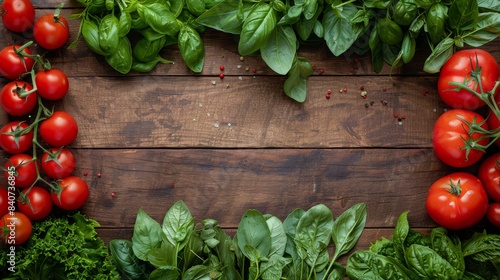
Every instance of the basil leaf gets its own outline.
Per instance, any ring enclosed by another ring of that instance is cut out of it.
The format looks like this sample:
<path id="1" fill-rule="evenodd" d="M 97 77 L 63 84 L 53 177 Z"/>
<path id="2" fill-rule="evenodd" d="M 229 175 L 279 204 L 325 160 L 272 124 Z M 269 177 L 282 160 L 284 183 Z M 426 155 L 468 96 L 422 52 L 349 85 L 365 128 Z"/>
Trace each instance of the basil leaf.
<path id="1" fill-rule="evenodd" d="M 470 32 L 463 35 L 463 39 L 465 43 L 471 46 L 475 47 L 479 47 L 495 39 L 499 36 L 500 32 L 500 13 L 496 12 L 490 12 L 488 13 L 483 13 L 479 14 L 477 24 L 474 30 Z"/>
<path id="2" fill-rule="evenodd" d="M 346 269 L 349 279 L 356 280 L 376 279 L 393 280 L 409 280 L 411 279 L 402 268 L 403 265 L 396 260 L 389 257 L 384 256 L 368 251 L 359 250 L 350 255 L 347 261 Z"/>
<path id="3" fill-rule="evenodd" d="M 236 233 L 237 241 L 238 246 L 243 254 L 249 259 L 253 256 L 252 251 L 248 248 L 254 248 L 259 254 L 259 255 L 264 257 L 268 255 L 271 249 L 271 234 L 268 226 L 264 217 L 261 213 L 256 210 L 248 210 L 243 216 L 240 222 Z"/>
<path id="4" fill-rule="evenodd" d="M 317 36 L 319 37 L 323 37 L 324 32 L 322 31 L 323 27 L 319 21 L 318 20 L 318 19 L 323 12 L 322 9 L 317 9 L 316 13 L 311 19 L 307 19 L 303 16 L 299 17 L 299 18 L 298 22 L 294 25 L 295 29 L 299 35 L 300 38 L 305 41 L 309 39 L 310 35 L 313 30 L 313 28 L 320 26 L 321 30 L 321 36 Z M 317 33 L 315 32 L 315 34 L 319 34 Z"/>
<path id="5" fill-rule="evenodd" d="M 364 227 L 366 223 L 366 204 L 362 203 L 354 205 L 341 214 L 338 218 L 334 221 L 331 233 L 332 239 L 335 245 L 334 257 L 332 258 L 335 260 L 340 256 L 346 253 L 352 249 L 356 244 L 360 237 L 363 231 Z"/>
<path id="6" fill-rule="evenodd" d="M 324 38 L 326 43 L 333 55 L 338 56 L 342 54 L 348 50 L 356 40 L 362 31 L 356 32 L 353 25 L 349 20 L 336 16 L 332 9 L 328 9 L 323 16 L 322 24 L 324 29 Z M 343 14 L 348 18 L 353 18 L 357 12 L 357 8 L 352 4 L 348 4 L 343 7 Z"/>
<path id="7" fill-rule="evenodd" d="M 117 18 L 112 14 L 107 14 L 101 21 L 99 27 L 99 46 L 103 53 L 111 55 L 116 52 L 118 48 L 120 43 L 119 22 Z"/>
<path id="8" fill-rule="evenodd" d="M 277 18 L 276 11 L 269 4 L 261 2 L 255 7 L 243 22 L 242 28 L 238 45 L 238 52 L 242 55 L 249 55 L 259 50 L 275 29 L 277 22 Z"/>
<path id="9" fill-rule="evenodd" d="M 286 14 L 279 20 L 278 25 L 294 24 L 295 23 L 299 20 L 302 14 L 303 10 L 303 5 L 299 5 L 295 4 L 288 9 Z"/>
<path id="10" fill-rule="evenodd" d="M 410 229 L 409 224 L 407 218 L 409 211 L 404 211 L 399 217 L 397 221 L 396 225 L 394 229 L 393 238 L 392 238 L 395 251 L 397 257 L 402 261 L 404 260 L 405 256 L 406 247 L 405 245 L 405 241 L 408 235 Z"/>
<path id="11" fill-rule="evenodd" d="M 286 95 L 298 102 L 304 102 L 306 97 L 307 79 L 313 72 L 312 66 L 308 60 L 304 58 L 299 57 L 295 59 L 290 71 L 287 75 L 288 77 L 284 84 L 284 90 Z"/>
<path id="12" fill-rule="evenodd" d="M 413 59 L 416 49 L 416 41 L 414 37 L 409 34 L 411 33 L 407 32 L 404 36 L 401 48 L 402 54 L 402 59 L 404 63 L 408 63 Z"/>
<path id="13" fill-rule="evenodd" d="M 120 37 L 118 47 L 115 52 L 110 55 L 105 56 L 106 60 L 111 67 L 117 71 L 122 74 L 127 74 L 131 69 L 133 59 L 132 56 L 132 49 L 131 44 L 128 37 Z"/>
<path id="14" fill-rule="evenodd" d="M 140 280 L 145 279 L 149 276 L 147 272 L 149 268 L 147 262 L 143 262 L 135 256 L 132 247 L 132 242 L 128 240 L 115 239 L 110 241 L 109 247 L 111 255 L 113 258 L 118 269 L 125 279 L 136 280 Z"/>
<path id="15" fill-rule="evenodd" d="M 192 28 L 188 25 L 184 25 L 181 29 L 178 38 L 178 46 L 184 61 L 191 70 L 196 73 L 201 73 L 203 69 L 205 60 L 205 51 L 203 42 L 198 32 Z"/>
<path id="16" fill-rule="evenodd" d="M 465 264 L 463 256 L 459 239 L 456 239 L 455 242 L 447 235 L 447 230 L 441 227 L 432 229 L 430 236 L 432 246 L 431 248 L 435 251 L 442 257 L 451 264 L 452 267 L 457 270 L 459 277 L 458 279 L 461 279 L 465 271 Z"/>
<path id="17" fill-rule="evenodd" d="M 126 12 L 127 11 L 122 11 L 120 14 L 118 28 L 118 32 L 120 37 L 126 36 L 130 31 L 132 22 L 132 17 L 131 19 L 130 13 Z"/>
<path id="18" fill-rule="evenodd" d="M 375 28 L 377 28 L 379 38 L 384 44 L 391 45 L 395 45 L 399 44 L 402 40 L 404 35 L 403 30 L 398 24 L 387 17 L 378 20 Z"/>
<path id="19" fill-rule="evenodd" d="M 164 46 L 166 42 L 166 37 L 164 36 L 156 40 L 151 41 L 144 37 L 139 40 L 134 46 L 132 52 L 135 59 L 140 62 L 148 62 L 154 60 L 157 56 L 159 52 Z"/>
<path id="20" fill-rule="evenodd" d="M 377 28 L 373 28 L 370 34 L 369 41 L 369 45 L 371 52 L 371 57 L 373 68 L 373 69 L 376 73 L 380 73 L 381 72 L 384 65 L 384 60 L 382 52 L 382 43 L 379 38 Z"/>
<path id="21" fill-rule="evenodd" d="M 184 280 L 193 280 L 210 279 L 214 279 L 217 274 L 211 275 L 213 268 L 210 267 L 205 265 L 197 265 L 190 267 L 188 270 L 183 273 L 182 278 Z M 168 278 L 163 278 L 166 279 L 170 279 Z"/>
<path id="22" fill-rule="evenodd" d="M 172 267 L 168 268 L 158 268 L 156 269 L 150 274 L 148 279 L 150 280 L 154 280 L 173 279 L 179 279 L 177 278 L 181 275 L 180 274 L 176 268 Z"/>
<path id="23" fill-rule="evenodd" d="M 415 3 L 420 7 L 426 9 L 433 5 L 436 2 L 433 0 L 415 0 Z"/>
<path id="24" fill-rule="evenodd" d="M 136 219 L 132 239 L 132 248 L 134 253 L 136 257 L 144 261 L 148 261 L 147 256 L 150 250 L 157 247 L 160 243 L 162 239 L 161 236 L 161 228 L 159 223 L 154 220 L 147 214 L 141 209 L 139 209 Z"/>
<path id="25" fill-rule="evenodd" d="M 426 21 L 427 33 L 428 33 L 432 43 L 435 44 L 439 43 L 445 35 L 444 30 L 447 12 L 447 7 L 438 2 L 431 6 L 427 13 Z"/>
<path id="26" fill-rule="evenodd" d="M 471 257 L 477 260 L 482 262 L 495 259 L 500 260 L 500 251 L 497 249 L 500 248 L 500 235 L 492 234 L 480 233 L 482 234 L 477 234 L 463 244 L 462 250 L 464 257 Z"/>
<path id="27" fill-rule="evenodd" d="M 478 5 L 480 10 L 481 11 L 486 12 L 484 11 L 491 12 L 495 12 L 499 13 L 500 11 L 500 2 L 496 0 L 477 0 Z"/>
<path id="28" fill-rule="evenodd" d="M 185 6 L 188 10 L 190 12 L 194 15 L 197 16 L 199 16 L 205 12 L 205 2 L 202 0 L 185 0 Z"/>
<path id="29" fill-rule="evenodd" d="M 467 30 L 472 29 L 475 27 L 478 20 L 478 14 L 479 14 L 477 1 L 463 0 L 454 0 L 448 11 L 448 23 L 451 28 L 461 30 Z"/>
<path id="30" fill-rule="evenodd" d="M 269 38 L 264 42 L 260 50 L 261 52 L 261 57 L 272 70 L 281 75 L 286 75 L 292 67 L 293 61 L 296 54 L 297 42 L 294 31 L 291 26 L 285 25 L 286 26 L 278 25 L 271 34 Z"/>
<path id="31" fill-rule="evenodd" d="M 413 1 L 398 1 L 395 6 L 394 9 L 393 14 L 393 18 L 396 23 L 402 26 L 407 26 L 411 24 L 416 17 L 418 13 L 418 8 Z"/>
<path id="32" fill-rule="evenodd" d="M 178 247 L 178 250 L 182 249 L 186 244 L 191 233 L 194 229 L 194 219 L 185 203 L 182 201 L 178 201 L 169 209 L 164 217 L 162 224 L 162 231 L 167 241 L 171 244 Z"/>
<path id="33" fill-rule="evenodd" d="M 368 8 L 384 9 L 388 8 L 392 1 L 390 0 L 365 0 L 364 2 L 363 0 L 363 5 Z"/>
<path id="34" fill-rule="evenodd" d="M 104 55 L 104 53 L 101 49 L 99 43 L 99 28 L 93 20 L 89 19 L 83 19 L 81 25 L 82 23 L 82 35 L 87 46 L 94 52 L 101 55 Z"/>
<path id="35" fill-rule="evenodd" d="M 454 46 L 454 40 L 451 38 L 445 38 L 435 47 L 431 54 L 426 60 L 424 64 L 423 70 L 428 73 L 436 73 L 440 71 L 440 69 L 453 53 L 454 51 L 453 44 Z"/>
<path id="36" fill-rule="evenodd" d="M 452 265 L 439 255 L 435 251 L 428 247 L 417 244 L 413 244 L 408 247 L 405 253 L 405 257 L 408 267 L 413 271 L 420 277 L 426 279 L 448 279 L 452 280 L 457 279 L 461 279 L 456 269 Z"/>
<path id="37" fill-rule="evenodd" d="M 180 25 L 175 15 L 170 11 L 166 5 L 158 3 L 153 3 L 151 4 L 138 4 L 137 10 L 140 15 L 149 26 L 154 30 L 159 33 L 171 36 L 176 36 L 180 29 Z"/>
<path id="38" fill-rule="evenodd" d="M 308 0 L 307 2 L 306 0 L 303 6 L 303 14 L 305 19 L 309 20 L 313 18 L 316 14 L 318 9 L 318 0 Z"/>
<path id="39" fill-rule="evenodd" d="M 240 34 L 242 29 L 243 17 L 247 16 L 253 8 L 255 4 L 249 3 L 243 3 L 242 10 L 239 9 L 241 3 L 237 0 L 225 0 L 207 11 L 200 16 L 195 20 L 202 25 L 227 33 L 234 34 Z M 243 14 L 241 19 L 239 15 L 242 12 Z"/>

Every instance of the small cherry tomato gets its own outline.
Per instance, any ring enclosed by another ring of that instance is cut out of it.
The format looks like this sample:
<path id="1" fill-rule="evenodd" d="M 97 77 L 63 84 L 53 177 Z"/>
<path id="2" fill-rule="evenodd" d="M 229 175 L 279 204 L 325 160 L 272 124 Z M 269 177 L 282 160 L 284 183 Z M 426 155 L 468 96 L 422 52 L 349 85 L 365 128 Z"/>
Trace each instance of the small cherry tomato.
<path id="1" fill-rule="evenodd" d="M 18 50 L 22 47 L 18 45 L 12 45 L 4 48 L 0 51 L 0 74 L 8 79 L 13 80 L 17 79 L 23 74 L 27 72 L 31 71 L 34 63 L 34 59 L 28 56 L 32 54 L 30 50 L 26 47 L 21 51 Z M 24 57 L 22 54 L 29 55 Z"/>
<path id="2" fill-rule="evenodd" d="M 70 144 L 76 139 L 78 132 L 78 126 L 76 121 L 70 114 L 63 111 L 55 111 L 51 116 L 42 122 L 39 128 L 39 132 L 42 139 L 49 145 L 53 147 L 59 147 L 66 146 Z"/>
<path id="3" fill-rule="evenodd" d="M 47 217 L 51 213 L 53 204 L 50 193 L 46 189 L 36 186 L 32 186 L 34 187 L 24 189 L 19 196 L 17 205 L 20 212 L 26 215 L 29 219 L 33 221 L 37 220 L 41 220 Z"/>
<path id="4" fill-rule="evenodd" d="M 35 91 L 26 96 L 22 97 L 20 95 L 33 89 L 31 85 L 23 81 L 11 81 L 3 87 L 0 93 L 0 100 L 1 106 L 7 114 L 14 116 L 21 116 L 25 115 L 29 113 L 36 107 L 37 103 L 37 95 Z"/>
<path id="5" fill-rule="evenodd" d="M 9 185 L 12 185 L 18 188 L 26 188 L 32 186 L 38 178 L 36 170 L 37 169 L 36 164 L 31 156 L 26 154 L 16 154 L 9 158 L 5 165 L 4 174 L 7 181 Z"/>
<path id="6" fill-rule="evenodd" d="M 48 70 L 44 70 L 40 71 L 36 74 L 35 79 L 37 87 L 37 93 L 42 97 L 48 100 L 53 100 L 51 101 L 62 99 L 67 93 L 69 89 L 69 81 L 65 73 L 58 69 L 54 68 Z"/>
<path id="7" fill-rule="evenodd" d="M 500 153 L 496 153 L 489 156 L 483 161 L 479 167 L 478 172 L 478 177 L 482 182 L 488 196 L 493 200 L 500 203 Z"/>
<path id="8" fill-rule="evenodd" d="M 60 188 L 60 191 L 53 191 L 51 195 L 53 201 L 55 205 L 64 210 L 75 210 L 83 206 L 86 202 L 88 198 L 89 194 L 89 190 L 88 186 L 86 182 L 80 178 L 75 176 L 70 176 L 57 181 Z"/>
<path id="9" fill-rule="evenodd" d="M 472 174 L 464 172 L 456 172 L 443 177 L 434 182 L 431 186 L 428 192 L 426 202 L 426 209 L 430 217 L 439 225 L 452 230 L 458 230 L 470 227 L 478 223 L 485 216 L 488 206 L 488 198 L 480 180 Z"/>
<path id="10" fill-rule="evenodd" d="M 0 13 L 4 26 L 11 31 L 16 32 L 22 32 L 27 30 L 33 26 L 35 18 L 35 10 L 33 5 L 30 0 L 3 0 L 1 3 Z"/>
<path id="11" fill-rule="evenodd" d="M 52 178 L 57 179 L 61 179 L 67 177 L 72 174 L 76 167 L 76 159 L 71 151 L 65 148 L 53 148 L 43 153 L 41 163 L 42 168 L 47 175 Z"/>
<path id="12" fill-rule="evenodd" d="M 43 48 L 48 50 L 52 50 L 57 49 L 63 46 L 67 42 L 70 33 L 69 28 L 68 22 L 63 16 L 59 15 L 60 10 L 59 8 L 55 14 L 47 14 L 43 15 L 35 22 L 33 32 L 34 37 L 36 42 Z"/>
<path id="13" fill-rule="evenodd" d="M 0 130 L 0 147 L 6 152 L 10 154 L 16 154 L 23 153 L 32 148 L 33 142 L 33 130 L 26 131 L 29 126 L 26 122 L 17 121 L 13 121 L 4 125 Z"/>
<path id="14" fill-rule="evenodd" d="M 500 203 L 496 202 L 498 203 L 493 203 L 489 205 L 486 215 L 489 222 L 493 225 L 498 228 L 500 228 Z"/>
<path id="15" fill-rule="evenodd" d="M 24 214 L 20 212 L 12 212 L 5 215 L 0 219 L 0 237 L 6 244 L 15 246 L 20 245 L 26 242 L 30 238 L 32 231 L 32 224 L 28 217 Z"/>

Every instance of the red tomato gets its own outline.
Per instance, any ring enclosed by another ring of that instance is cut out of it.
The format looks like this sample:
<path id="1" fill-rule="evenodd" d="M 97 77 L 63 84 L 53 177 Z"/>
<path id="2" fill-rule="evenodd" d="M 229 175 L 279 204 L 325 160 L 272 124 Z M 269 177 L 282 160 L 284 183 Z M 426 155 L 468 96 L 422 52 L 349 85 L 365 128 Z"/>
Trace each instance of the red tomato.
<path id="1" fill-rule="evenodd" d="M 3 216 L 0 221 L 0 233 L 1 239 L 5 241 L 6 244 L 11 245 L 18 245 L 22 244 L 28 240 L 31 235 L 32 231 L 32 224 L 28 217 L 24 214 L 20 212 L 13 212 L 12 215 L 9 213 Z"/>
<path id="2" fill-rule="evenodd" d="M 488 130 L 488 127 L 482 116 L 474 112 L 461 109 L 452 109 L 442 114 L 435 123 L 433 131 L 433 146 L 435 154 L 440 160 L 449 165 L 455 167 L 467 167 L 477 162 L 485 152 L 475 149 L 470 149 L 469 155 L 466 155 L 466 144 L 464 140 L 468 141 L 477 140 L 485 134 L 475 132 L 469 137 L 469 127 L 465 122 L 478 124 L 484 122 L 481 126 L 483 129 Z M 489 139 L 485 138 L 477 142 L 475 145 L 488 145 Z"/>
<path id="3" fill-rule="evenodd" d="M 30 0 L 3 0 L 1 5 L 0 14 L 1 14 L 3 23 L 6 28 L 14 32 L 22 32 L 27 30 L 32 27 L 35 19 L 35 9 Z"/>
<path id="4" fill-rule="evenodd" d="M 13 185 L 19 188 L 25 188 L 29 187 L 33 185 L 37 179 L 36 164 L 31 156 L 26 154 L 17 154 L 9 158 L 5 165 L 5 169 L 4 174 L 7 180 L 9 185 Z"/>
<path id="5" fill-rule="evenodd" d="M 75 176 L 70 176 L 65 178 L 58 181 L 58 183 L 61 189 L 59 194 L 56 192 L 52 191 L 52 199 L 55 205 L 62 209 L 67 210 L 75 210 L 83 206 L 86 202 L 88 198 L 89 194 L 89 190 L 88 186 L 86 182 L 80 178 Z"/>
<path id="6" fill-rule="evenodd" d="M 495 131 L 497 130 L 500 131 L 500 121 L 492 111 L 491 108 L 488 108 L 489 115 L 487 119 L 487 123 L 490 130 Z M 500 147 L 500 138 L 495 141 L 495 145 L 499 147 Z M 500 102 L 498 105 L 500 106 Z"/>
<path id="7" fill-rule="evenodd" d="M 457 230 L 467 228 L 472 226 L 479 222 L 485 215 L 488 207 L 488 198 L 480 180 L 476 177 L 469 173 L 460 172 L 450 174 L 439 179 L 432 184 L 428 192 L 426 202 L 426 208 L 430 217 L 439 225 L 452 230 Z"/>
<path id="8" fill-rule="evenodd" d="M 8 208 L 9 206 L 9 193 L 7 189 L 0 187 L 0 218 L 9 212 Z"/>
<path id="9" fill-rule="evenodd" d="M 37 93 L 44 98 L 48 100 L 58 100 L 63 98 L 67 93 L 69 89 L 69 82 L 67 77 L 64 72 L 58 69 L 52 68 L 53 69 L 40 71 L 36 74 L 35 79 L 37 87 Z"/>
<path id="10" fill-rule="evenodd" d="M 18 44 L 13 46 L 8 46 L 4 48 L 0 51 L 0 74 L 8 79 L 13 80 L 17 79 L 23 74 L 27 72 L 31 71 L 34 63 L 34 59 L 30 57 L 22 56 L 20 57 L 18 53 L 20 47 Z M 30 55 L 32 54 L 28 48 L 24 48 L 21 52 Z"/>
<path id="11" fill-rule="evenodd" d="M 479 49 L 468 49 L 455 52 L 442 67 L 440 71 L 440 75 L 438 81 L 438 91 L 441 98 L 449 107 L 462 109 L 473 110 L 485 105 L 478 97 L 463 89 L 456 91 L 457 87 L 449 84 L 451 82 L 455 82 L 462 83 L 467 80 L 467 87 L 479 93 L 480 91 L 478 84 L 474 80 L 470 80 L 471 76 L 471 71 L 476 71 L 478 68 L 476 62 L 481 69 L 480 78 L 484 92 L 492 90 L 499 77 L 499 67 L 495 58 L 489 52 Z"/>
<path id="12" fill-rule="evenodd" d="M 17 121 L 13 121 L 4 125 L 0 130 L 0 147 L 6 152 L 12 154 L 16 154 L 23 153 L 32 148 L 33 142 L 33 132 L 31 129 L 28 133 L 26 129 L 30 126 L 25 122 Z"/>
<path id="13" fill-rule="evenodd" d="M 0 100 L 1 106 L 7 114 L 14 116 L 21 116 L 25 115 L 29 113 L 36 107 L 37 103 L 37 96 L 36 92 L 33 92 L 28 95 L 24 97 L 19 97 L 18 91 L 25 92 L 32 90 L 32 86 L 24 81 L 12 81 L 5 85 L 2 89 L 0 93 Z"/>
<path id="14" fill-rule="evenodd" d="M 495 153 L 484 160 L 481 164 L 478 170 L 478 177 L 481 181 L 489 197 L 496 202 L 500 202 L 500 153 Z"/>
<path id="15" fill-rule="evenodd" d="M 69 27 L 67 20 L 63 17 L 59 15 L 49 14 L 45 14 L 36 21 L 34 26 L 33 33 L 35 40 L 40 46 L 48 50 L 53 50 L 62 47 L 67 41 L 69 37 L 70 32 Z"/>
<path id="16" fill-rule="evenodd" d="M 66 146 L 72 143 L 76 139 L 78 132 L 78 126 L 74 118 L 69 114 L 65 112 L 61 111 L 55 111 L 50 117 L 42 122 L 39 128 L 40 135 L 45 142 L 49 145 L 53 147 L 57 147 Z"/>
<path id="17" fill-rule="evenodd" d="M 59 179 L 67 177 L 72 174 L 75 169 L 76 165 L 76 159 L 71 151 L 65 148 L 53 148 L 48 152 L 44 152 L 41 162 L 42 168 L 46 174 L 50 177 L 55 179 Z"/>
<path id="18" fill-rule="evenodd" d="M 46 189 L 36 186 L 31 187 L 23 190 L 20 195 L 18 201 L 17 205 L 20 212 L 26 215 L 29 219 L 33 221 L 37 220 L 41 220 L 47 217 L 51 213 L 53 204 L 50 193 Z"/>
<path id="19" fill-rule="evenodd" d="M 489 222 L 496 227 L 500 228 L 500 203 L 496 202 L 498 203 L 493 203 L 489 205 L 486 215 Z"/>

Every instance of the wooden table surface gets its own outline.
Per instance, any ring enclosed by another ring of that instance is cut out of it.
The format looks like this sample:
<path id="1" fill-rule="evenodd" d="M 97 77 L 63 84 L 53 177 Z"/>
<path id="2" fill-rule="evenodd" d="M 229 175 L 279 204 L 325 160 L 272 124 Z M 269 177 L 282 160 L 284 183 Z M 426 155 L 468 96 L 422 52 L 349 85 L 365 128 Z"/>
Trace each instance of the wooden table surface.
<path id="1" fill-rule="evenodd" d="M 75 175 L 85 178 L 91 189 L 90 199 L 81 211 L 100 223 L 99 235 L 107 242 L 114 238 L 130 238 L 138 208 L 142 209 L 159 221 L 174 202 L 184 199 L 197 221 L 213 217 L 229 232 L 234 232 L 244 212 L 251 208 L 283 218 L 296 208 L 306 209 L 321 202 L 331 208 L 335 217 L 352 205 L 361 202 L 366 202 L 368 216 L 365 230 L 356 248 L 367 248 L 370 243 L 383 236 L 390 237 L 397 218 L 404 210 L 410 210 L 409 221 L 412 227 L 424 230 L 437 226 L 426 214 L 425 199 L 429 185 L 440 177 L 457 170 L 440 162 L 433 153 L 431 137 L 433 124 L 446 107 L 439 99 L 436 88 L 437 76 L 422 72 L 423 62 L 429 53 L 421 50 L 411 63 L 392 72 L 387 65 L 380 74 L 373 72 L 369 55 L 358 56 L 353 53 L 334 57 L 324 45 L 302 47 L 298 53 L 310 60 L 317 69 L 308 80 L 306 102 L 295 102 L 283 93 L 284 76 L 278 75 L 268 68 L 259 56 L 239 57 L 236 40 L 230 35 L 210 30 L 201 35 L 205 44 L 206 60 L 202 74 L 192 74 L 183 62 L 177 47 L 168 47 L 161 53 L 163 57 L 175 61 L 174 65 L 160 65 L 148 74 L 131 73 L 123 76 L 111 69 L 103 58 L 91 52 L 82 40 L 76 48 L 46 52 L 45 57 L 69 76 L 70 93 L 55 107 L 73 114 L 79 125 L 79 136 L 69 148 L 76 154 L 78 165 Z M 14 34 L 1 28 L 0 45 L 21 44 L 33 39 L 31 34 Z M 38 16 L 52 11 L 59 1 L 34 1 Z M 67 17 L 82 10 L 76 1 L 69 1 L 61 14 Z M 483 46 L 500 61 L 500 39 Z M 79 20 L 70 20 L 70 42 L 76 38 Z M 0 123 L 5 123 L 11 118 L 1 112 Z M 225 79 L 219 79 L 220 65 L 224 66 Z M 362 85 L 368 93 L 366 100 L 359 93 Z M 400 124 L 394 114 L 407 117 Z M 330 88 L 332 92 L 330 100 L 324 97 Z M 41 48 L 34 48 L 34 53 L 45 53 Z M 0 78 L 1 85 L 7 83 L 6 78 Z M 477 165 L 465 170 L 475 172 Z M 478 227 L 488 227 L 484 221 Z"/>

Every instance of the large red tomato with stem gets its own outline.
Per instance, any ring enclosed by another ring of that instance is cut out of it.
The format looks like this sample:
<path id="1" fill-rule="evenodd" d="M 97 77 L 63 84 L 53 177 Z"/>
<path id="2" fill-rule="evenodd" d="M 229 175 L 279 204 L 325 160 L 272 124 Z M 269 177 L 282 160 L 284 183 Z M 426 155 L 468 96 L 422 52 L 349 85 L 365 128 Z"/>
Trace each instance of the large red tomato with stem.
<path id="1" fill-rule="evenodd" d="M 72 174 L 76 167 L 76 158 L 70 150 L 60 147 L 62 148 L 53 148 L 43 153 L 41 161 L 42 168 L 47 175 L 52 178 L 57 179 L 61 179 L 67 177 Z"/>
<path id="2" fill-rule="evenodd" d="M 5 165 L 4 173 L 5 177 L 9 184 L 13 184 L 16 188 L 26 188 L 31 186 L 34 184 L 38 177 L 36 164 L 33 160 L 32 156 L 25 154 L 16 154 L 9 158 Z"/>
<path id="3" fill-rule="evenodd" d="M 57 147 L 66 146 L 72 143 L 76 139 L 78 132 L 78 126 L 76 121 L 70 114 L 63 111 L 55 111 L 52 115 L 42 122 L 39 128 L 39 132 L 42 139 L 49 145 L 53 147 Z"/>
<path id="4" fill-rule="evenodd" d="M 15 246 L 20 245 L 26 242 L 30 238 L 32 231 L 32 224 L 28 217 L 24 214 L 20 212 L 13 212 L 12 215 L 9 213 L 0 218 L 0 237 L 6 244 Z"/>
<path id="5" fill-rule="evenodd" d="M 88 186 L 86 182 L 80 178 L 76 176 L 70 176 L 57 181 L 58 189 L 54 190 L 51 195 L 54 203 L 56 205 L 60 208 L 66 210 L 74 210 L 78 209 L 83 206 L 86 202 L 88 198 L 89 194 L 89 190 Z"/>
<path id="6" fill-rule="evenodd" d="M 489 156 L 483 161 L 479 167 L 478 172 L 478 177 L 482 182 L 485 189 L 489 197 L 496 202 L 500 202 L 500 153 L 496 153 Z"/>
<path id="7" fill-rule="evenodd" d="M 480 180 L 472 174 L 464 172 L 456 172 L 443 177 L 434 182 L 429 189 L 426 200 L 426 209 L 430 217 L 439 225 L 452 230 L 458 230 L 467 228 L 476 224 L 485 216 L 488 206 L 488 198 L 486 193 Z"/>
<path id="8" fill-rule="evenodd" d="M 3 23 L 6 28 L 14 32 L 22 32 L 27 30 L 33 26 L 35 18 L 35 10 L 33 5 L 30 0 L 3 0 L 1 3 L 0 14 L 2 18 Z"/>
<path id="9" fill-rule="evenodd" d="M 62 99 L 67 93 L 69 89 L 69 81 L 66 75 L 63 71 L 55 68 L 52 68 L 48 70 L 43 70 L 38 72 L 35 77 L 37 88 L 37 93 L 42 97 L 48 100 L 53 100 L 51 101 Z"/>
<path id="10" fill-rule="evenodd" d="M 12 80 L 17 79 L 23 74 L 27 72 L 31 71 L 34 63 L 34 59 L 29 56 L 33 53 L 26 47 L 20 50 L 21 46 L 17 45 L 12 45 L 3 48 L 0 52 L 0 74 L 8 79 Z"/>
<path id="11" fill-rule="evenodd" d="M 458 90 L 457 86 L 448 84 L 451 82 L 466 83 L 467 87 L 481 94 L 480 84 L 484 93 L 492 90 L 499 77 L 499 67 L 495 58 L 487 51 L 479 49 L 468 49 L 455 52 L 442 67 L 440 71 L 440 75 L 438 81 L 438 91 L 440 96 L 444 103 L 453 108 L 470 110 L 474 110 L 485 105 L 484 101 L 465 89 Z M 477 81 L 470 78 L 477 75 Z"/>
<path id="12" fill-rule="evenodd" d="M 14 116 L 21 116 L 25 115 L 29 113 L 36 107 L 38 98 L 36 91 L 32 92 L 25 96 L 21 96 L 23 93 L 31 91 L 33 88 L 31 85 L 23 81 L 11 81 L 5 85 L 2 89 L 0 93 L 0 104 L 7 114 Z"/>
<path id="13" fill-rule="evenodd" d="M 69 28 L 68 22 L 64 17 L 59 15 L 60 9 L 58 9 L 56 13 L 52 14 L 47 14 L 43 15 L 35 22 L 33 32 L 34 37 L 36 42 L 43 48 L 48 50 L 52 50 L 57 49 L 63 46 L 67 42 L 70 33 Z"/>
<path id="14" fill-rule="evenodd" d="M 467 167 L 477 162 L 483 156 L 484 151 L 479 149 L 480 146 L 486 146 L 489 142 L 489 138 L 485 137 L 485 133 L 471 131 L 471 126 L 476 126 L 482 129 L 488 130 L 488 126 L 483 117 L 477 113 L 462 109 L 453 109 L 445 112 L 438 118 L 434 126 L 432 139 L 434 151 L 436 155 L 440 160 L 449 165 L 455 167 Z"/>
<path id="15" fill-rule="evenodd" d="M 53 204 L 50 193 L 46 189 L 36 186 L 32 186 L 34 187 L 24 189 L 20 194 L 18 201 L 17 206 L 20 212 L 26 215 L 29 219 L 33 221 L 37 220 L 41 220 L 47 217 L 51 213 Z"/>
<path id="16" fill-rule="evenodd" d="M 4 125 L 0 130 L 0 147 L 6 152 L 10 154 L 16 154 L 23 153 L 32 148 L 34 135 L 31 129 L 28 130 L 29 125 L 25 122 L 21 121 L 13 121 Z"/>

